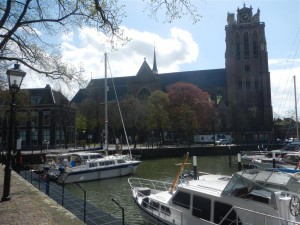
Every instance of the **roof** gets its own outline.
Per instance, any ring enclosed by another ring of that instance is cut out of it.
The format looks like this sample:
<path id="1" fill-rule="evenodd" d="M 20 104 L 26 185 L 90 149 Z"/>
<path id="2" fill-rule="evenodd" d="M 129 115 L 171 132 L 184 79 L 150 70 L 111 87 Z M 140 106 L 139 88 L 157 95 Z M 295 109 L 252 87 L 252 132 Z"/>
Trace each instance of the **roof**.
<path id="1" fill-rule="evenodd" d="M 213 69 L 211 70 L 202 70 L 192 71 L 178 72 L 157 74 L 158 79 L 161 81 L 163 90 L 166 90 L 168 86 L 174 83 L 180 82 L 184 82 L 191 83 L 195 85 L 204 90 L 215 88 L 226 88 L 226 69 Z M 116 87 L 117 95 L 119 98 L 126 95 L 128 91 L 128 84 L 134 82 L 141 76 L 142 72 L 141 70 L 145 70 L 147 74 L 153 73 L 145 60 L 141 67 L 136 76 L 132 76 L 111 78 L 107 78 L 107 83 L 109 88 L 112 89 L 114 85 Z M 104 84 L 105 78 L 99 79 L 92 79 L 86 88 L 87 89 L 80 89 L 73 98 L 71 102 L 79 103 L 89 95 L 92 91 L 96 91 L 100 93 L 104 93 Z M 115 98 L 114 92 L 108 92 L 108 100 L 116 99 Z"/>
<path id="2" fill-rule="evenodd" d="M 36 97 L 39 99 L 38 102 L 39 105 L 44 104 L 55 104 L 59 102 L 65 101 L 69 101 L 68 100 L 61 92 L 53 90 L 50 86 L 51 85 L 46 85 L 46 87 L 44 88 L 38 88 L 26 89 L 22 89 L 28 91 L 30 94 L 31 99 L 34 99 L 32 98 Z"/>

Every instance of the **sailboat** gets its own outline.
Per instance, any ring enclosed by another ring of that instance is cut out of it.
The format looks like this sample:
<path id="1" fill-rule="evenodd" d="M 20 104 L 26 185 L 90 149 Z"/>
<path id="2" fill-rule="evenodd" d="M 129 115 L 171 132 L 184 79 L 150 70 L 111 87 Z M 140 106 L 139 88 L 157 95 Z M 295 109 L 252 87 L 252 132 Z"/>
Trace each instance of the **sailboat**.
<path id="1" fill-rule="evenodd" d="M 77 154 L 75 158 L 74 152 L 68 160 L 72 163 L 64 165 L 68 165 L 61 169 L 61 172 L 57 179 L 57 183 L 66 183 L 79 182 L 109 178 L 124 176 L 134 174 L 137 168 L 141 161 L 134 159 L 131 152 L 122 116 L 121 112 L 120 114 L 122 123 L 128 147 L 129 151 L 129 155 L 124 155 L 120 154 L 116 155 L 108 155 L 108 125 L 107 102 L 107 53 L 104 54 L 105 58 L 105 136 L 104 149 L 106 154 L 102 157 L 89 158 L 85 157 L 85 153 Z"/>

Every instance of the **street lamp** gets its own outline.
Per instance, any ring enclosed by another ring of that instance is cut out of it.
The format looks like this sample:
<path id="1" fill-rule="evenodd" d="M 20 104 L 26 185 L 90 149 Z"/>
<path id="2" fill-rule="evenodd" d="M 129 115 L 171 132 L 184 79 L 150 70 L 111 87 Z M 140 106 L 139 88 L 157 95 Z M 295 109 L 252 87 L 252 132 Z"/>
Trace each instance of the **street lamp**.
<path id="1" fill-rule="evenodd" d="M 5 169 L 4 179 L 3 194 L 1 201 L 8 201 L 11 199 L 10 192 L 11 169 L 11 153 L 13 148 L 14 150 L 14 134 L 15 118 L 16 108 L 15 99 L 15 95 L 19 90 L 23 80 L 26 74 L 26 72 L 22 71 L 19 64 L 14 64 L 14 68 L 12 69 L 8 69 L 6 73 L 7 75 L 9 87 L 12 97 L 10 112 L 10 119 L 9 123 L 10 125 L 8 139 L 8 144 L 6 156 Z"/>

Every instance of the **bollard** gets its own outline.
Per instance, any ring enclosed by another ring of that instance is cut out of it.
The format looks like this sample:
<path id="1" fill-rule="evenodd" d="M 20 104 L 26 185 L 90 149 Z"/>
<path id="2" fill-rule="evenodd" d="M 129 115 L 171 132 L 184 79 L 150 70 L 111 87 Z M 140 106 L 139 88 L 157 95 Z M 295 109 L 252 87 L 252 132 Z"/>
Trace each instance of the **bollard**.
<path id="1" fill-rule="evenodd" d="M 241 158 L 241 154 L 239 153 L 237 154 L 238 164 L 238 171 L 241 171 L 242 169 Z"/>
<path id="2" fill-rule="evenodd" d="M 273 168 L 276 168 L 275 156 L 275 152 L 273 150 L 272 154 L 273 164 Z"/>
<path id="3" fill-rule="evenodd" d="M 197 157 L 195 156 L 193 156 L 193 166 L 194 176 L 194 180 L 197 180 L 198 179 L 197 172 Z"/>
<path id="4" fill-rule="evenodd" d="M 46 193 L 49 197 L 49 193 L 50 181 L 49 174 L 47 172 L 46 177 Z"/>
<path id="5" fill-rule="evenodd" d="M 229 165 L 231 168 L 231 160 L 232 162 L 231 155 L 231 148 L 229 144 L 228 148 L 229 152 L 228 150 L 229 161 Z"/>

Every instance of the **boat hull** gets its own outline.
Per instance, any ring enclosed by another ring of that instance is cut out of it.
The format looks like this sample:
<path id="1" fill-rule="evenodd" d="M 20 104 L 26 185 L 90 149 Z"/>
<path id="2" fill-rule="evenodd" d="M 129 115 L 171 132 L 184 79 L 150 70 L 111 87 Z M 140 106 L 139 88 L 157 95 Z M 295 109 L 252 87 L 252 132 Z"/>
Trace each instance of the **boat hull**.
<path id="1" fill-rule="evenodd" d="M 80 182 L 110 178 L 125 176 L 129 175 L 134 174 L 140 162 L 130 164 L 120 165 L 113 167 L 99 168 L 87 170 L 65 171 L 59 176 L 57 182 L 60 183 L 67 183 Z"/>

